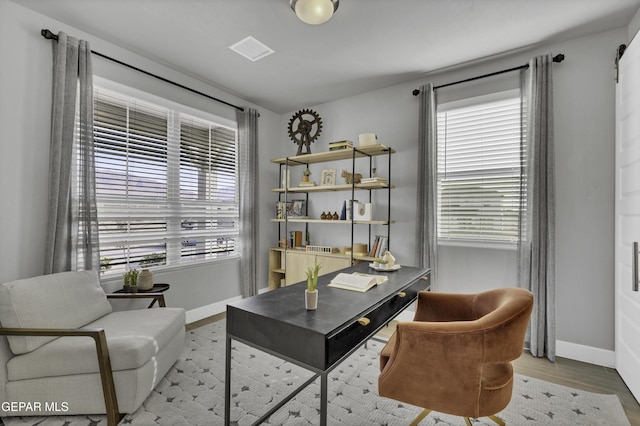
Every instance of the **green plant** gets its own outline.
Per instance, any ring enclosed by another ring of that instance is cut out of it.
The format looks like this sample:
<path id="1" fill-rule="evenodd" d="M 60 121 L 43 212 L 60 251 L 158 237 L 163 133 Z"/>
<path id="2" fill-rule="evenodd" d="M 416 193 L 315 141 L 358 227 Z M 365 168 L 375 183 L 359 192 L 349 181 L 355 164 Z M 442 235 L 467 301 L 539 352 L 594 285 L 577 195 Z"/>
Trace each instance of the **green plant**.
<path id="1" fill-rule="evenodd" d="M 316 262 L 314 266 L 308 268 L 306 272 L 307 280 L 307 290 L 311 292 L 316 291 L 319 272 L 321 265 Z"/>
<path id="2" fill-rule="evenodd" d="M 303 171 L 303 175 L 306 176 L 310 176 L 311 174 L 311 173 L 310 169 L 306 168 Z"/>
<path id="3" fill-rule="evenodd" d="M 124 281 L 124 286 L 129 287 L 136 287 L 137 285 L 137 279 L 139 272 L 138 270 L 134 268 L 134 269 L 128 271 L 124 273 L 123 277 Z"/>

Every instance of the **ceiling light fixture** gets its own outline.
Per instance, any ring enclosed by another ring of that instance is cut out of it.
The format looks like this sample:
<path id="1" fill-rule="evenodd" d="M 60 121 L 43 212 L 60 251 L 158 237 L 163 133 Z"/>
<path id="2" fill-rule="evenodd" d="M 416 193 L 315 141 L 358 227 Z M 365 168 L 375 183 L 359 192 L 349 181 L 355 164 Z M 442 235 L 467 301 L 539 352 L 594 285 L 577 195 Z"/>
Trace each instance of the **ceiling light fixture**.
<path id="1" fill-rule="evenodd" d="M 308 24 L 315 25 L 322 24 L 330 19 L 338 8 L 339 4 L 339 0 L 290 0 L 290 6 L 300 20 Z"/>

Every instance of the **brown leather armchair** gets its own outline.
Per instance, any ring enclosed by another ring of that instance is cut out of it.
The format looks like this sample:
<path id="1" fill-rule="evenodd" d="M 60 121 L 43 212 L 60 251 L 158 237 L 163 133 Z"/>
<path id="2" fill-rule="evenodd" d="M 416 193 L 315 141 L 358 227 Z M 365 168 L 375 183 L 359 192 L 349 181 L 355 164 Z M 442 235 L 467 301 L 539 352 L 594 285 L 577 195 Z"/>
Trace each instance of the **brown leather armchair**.
<path id="1" fill-rule="evenodd" d="M 464 417 L 467 424 L 472 425 L 468 419 L 488 416 L 498 424 L 505 425 L 495 414 L 503 410 L 510 402 L 513 384 L 513 368 L 511 362 L 522 354 L 526 330 L 529 322 L 533 304 L 533 295 L 529 291 L 519 288 L 503 288 L 476 294 L 449 294 L 433 292 L 421 292 L 418 296 L 418 306 L 413 322 L 398 322 L 396 331 L 381 352 L 380 359 L 381 372 L 378 383 L 379 395 L 421 407 L 426 409 L 411 423 L 416 426 L 431 410 Z"/>

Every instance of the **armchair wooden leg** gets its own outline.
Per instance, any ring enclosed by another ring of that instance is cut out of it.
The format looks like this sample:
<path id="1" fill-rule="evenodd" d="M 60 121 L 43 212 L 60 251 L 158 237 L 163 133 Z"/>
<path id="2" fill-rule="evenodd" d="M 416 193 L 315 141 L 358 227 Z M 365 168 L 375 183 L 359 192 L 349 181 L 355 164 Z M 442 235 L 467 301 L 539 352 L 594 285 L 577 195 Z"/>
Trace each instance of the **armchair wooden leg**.
<path id="1" fill-rule="evenodd" d="M 471 426 L 472 426 L 472 424 L 469 417 L 464 417 L 464 418 L 466 425 Z"/>
<path id="2" fill-rule="evenodd" d="M 428 409 L 424 409 L 411 423 L 410 426 L 416 426 L 432 411 Z"/>
<path id="3" fill-rule="evenodd" d="M 104 330 L 100 330 L 99 332 L 92 336 L 95 341 L 98 359 L 99 368 L 103 390 L 107 420 L 108 426 L 116 426 L 122 418 L 122 416 L 119 411 L 112 371 L 107 345 L 106 338 Z"/>

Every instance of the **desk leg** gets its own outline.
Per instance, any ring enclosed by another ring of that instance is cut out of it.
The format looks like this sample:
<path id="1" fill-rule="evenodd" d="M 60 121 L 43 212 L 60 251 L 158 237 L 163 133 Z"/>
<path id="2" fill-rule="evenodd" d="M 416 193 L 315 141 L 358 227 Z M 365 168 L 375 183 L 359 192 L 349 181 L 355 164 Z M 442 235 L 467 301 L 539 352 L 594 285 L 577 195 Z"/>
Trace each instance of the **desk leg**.
<path id="1" fill-rule="evenodd" d="M 328 386 L 328 374 L 326 371 L 321 373 L 321 390 L 320 413 L 320 426 L 326 426 L 327 422 L 327 416 L 328 394 L 327 390 Z"/>
<path id="2" fill-rule="evenodd" d="M 225 426 L 230 426 L 231 396 L 231 338 L 227 336 L 226 341 L 225 370 L 225 413 L 224 422 Z"/>

